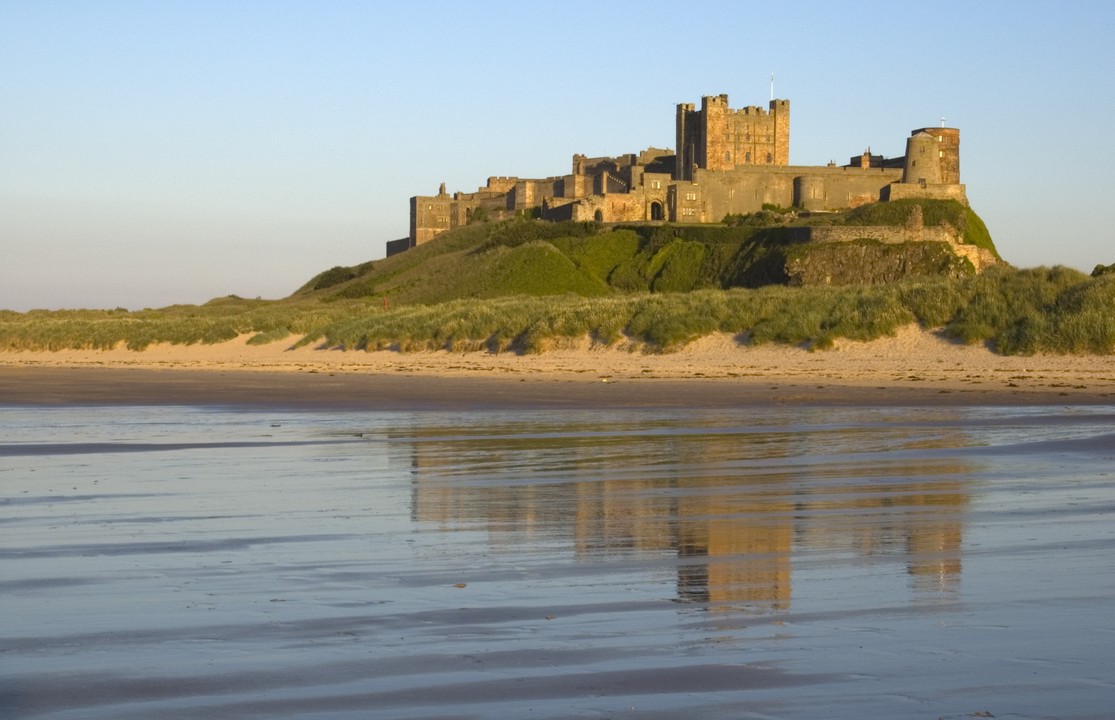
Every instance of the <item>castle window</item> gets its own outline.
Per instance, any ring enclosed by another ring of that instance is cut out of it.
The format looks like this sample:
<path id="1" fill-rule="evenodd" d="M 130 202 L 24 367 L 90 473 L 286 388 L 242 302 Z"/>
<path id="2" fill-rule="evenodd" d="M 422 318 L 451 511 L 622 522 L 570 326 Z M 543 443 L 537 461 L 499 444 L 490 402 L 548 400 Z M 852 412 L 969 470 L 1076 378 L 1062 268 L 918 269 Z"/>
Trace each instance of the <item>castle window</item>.
<path id="1" fill-rule="evenodd" d="M 766 160 L 767 164 L 771 164 L 773 161 L 772 154 L 768 152 L 766 156 Z"/>
<path id="2" fill-rule="evenodd" d="M 731 156 L 730 152 L 726 151 L 724 155 L 724 160 L 726 163 L 731 161 Z"/>
<path id="3" fill-rule="evenodd" d="M 686 200 L 689 201 L 694 201 L 698 198 L 695 192 L 689 192 L 687 193 L 686 194 Z"/>
<path id="4" fill-rule="evenodd" d="M 751 163 L 751 155 L 750 151 L 749 151 L 745 153 L 745 162 L 747 163 Z"/>

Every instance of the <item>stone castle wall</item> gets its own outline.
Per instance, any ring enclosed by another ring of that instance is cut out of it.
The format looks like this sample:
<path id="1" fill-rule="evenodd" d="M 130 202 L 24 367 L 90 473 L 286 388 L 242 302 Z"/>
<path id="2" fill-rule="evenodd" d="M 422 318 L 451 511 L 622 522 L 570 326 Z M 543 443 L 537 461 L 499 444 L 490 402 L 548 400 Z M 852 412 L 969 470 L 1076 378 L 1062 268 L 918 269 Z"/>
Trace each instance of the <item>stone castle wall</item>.
<path id="1" fill-rule="evenodd" d="M 674 193 L 672 221 L 681 223 L 692 222 L 700 223 L 719 222 L 728 214 L 745 214 L 760 211 L 765 204 L 817 211 L 843 209 L 877 201 L 887 187 L 901 178 L 902 170 L 895 168 L 864 168 L 799 166 L 738 168 L 730 172 L 696 171 L 693 182 L 678 182 Z"/>
<path id="2" fill-rule="evenodd" d="M 887 201 L 916 198 L 922 198 L 946 200 L 955 200 L 967 205 L 966 186 L 962 184 L 944 184 L 928 185 L 911 184 L 896 182 L 886 188 L 881 199 Z"/>
<path id="3" fill-rule="evenodd" d="M 792 242 L 825 244 L 842 243 L 865 240 L 872 240 L 889 245 L 938 242 L 948 244 L 954 254 L 967 259 L 978 273 L 999 261 L 991 251 L 974 245 L 964 244 L 962 232 L 950 225 L 934 226 L 915 225 L 906 227 L 880 226 L 828 226 L 787 228 L 788 236 Z"/>
<path id="4" fill-rule="evenodd" d="M 895 227 L 891 226 L 850 226 L 827 226 L 787 228 L 791 240 L 796 242 L 837 243 L 868 239 L 888 244 L 898 244 L 912 242 L 944 242 L 955 245 L 962 244 L 962 232 L 950 226 Z"/>
<path id="5" fill-rule="evenodd" d="M 522 212 L 537 212 L 547 220 L 594 220 L 602 222 L 637 222 L 716 223 L 727 215 L 757 212 L 766 204 L 816 211 L 844 209 L 882 200 L 916 197 L 955 199 L 966 203 L 964 186 L 959 183 L 959 131 L 953 128 L 922 128 L 910 134 L 905 158 L 884 159 L 865 152 L 846 166 L 789 166 L 789 100 L 771 100 L 767 109 L 753 106 L 732 110 L 725 95 L 703 97 L 700 109 L 691 104 L 678 104 L 675 116 L 678 153 L 656 148 L 616 157 L 573 156 L 572 174 L 540 179 L 493 176 L 477 192 L 446 194 L 443 185 L 438 195 L 411 197 L 410 244 L 419 245 L 446 231 L 480 219 L 499 220 Z"/>

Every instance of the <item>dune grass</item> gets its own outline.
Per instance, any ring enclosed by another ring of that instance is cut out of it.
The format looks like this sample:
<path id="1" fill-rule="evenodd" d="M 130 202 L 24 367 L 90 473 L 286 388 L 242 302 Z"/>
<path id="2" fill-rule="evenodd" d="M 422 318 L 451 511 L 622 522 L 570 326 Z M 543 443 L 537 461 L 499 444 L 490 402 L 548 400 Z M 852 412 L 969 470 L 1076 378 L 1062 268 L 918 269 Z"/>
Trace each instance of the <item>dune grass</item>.
<path id="1" fill-rule="evenodd" d="M 868 340 L 893 334 L 912 322 L 964 343 L 983 344 L 1002 354 L 1109 354 L 1115 352 L 1115 275 L 1090 276 L 1067 268 L 1016 269 L 994 266 L 979 276 L 931 279 L 873 286 L 735 289 L 605 295 L 601 296 L 521 294 L 487 298 L 461 298 L 435 303 L 385 304 L 376 299 L 325 300 L 309 297 L 270 301 L 222 298 L 200 306 L 178 306 L 144 311 L 100 310 L 0 312 L 0 349 L 8 351 L 127 347 L 138 351 L 154 343 L 215 343 L 248 334 L 252 343 L 284 341 L 357 350 L 394 349 L 405 351 L 433 349 L 538 352 L 562 343 L 587 337 L 604 344 L 630 342 L 652 351 L 670 351 L 709 333 L 731 333 L 750 343 L 780 343 L 824 349 L 840 338 Z M 612 260 L 585 259 L 601 268 Z M 575 272 L 576 262 L 561 266 Z M 696 257 L 686 265 L 698 267 Z"/>
<path id="2" fill-rule="evenodd" d="M 786 343 L 824 350 L 840 338 L 866 340 L 889 335 L 914 322 L 965 343 L 983 343 L 1000 353 L 1115 353 L 1115 274 L 1096 271 L 1092 277 L 1062 267 L 1019 270 L 999 265 L 978 276 L 943 277 L 935 266 L 902 282 L 873 285 L 786 287 L 787 229 L 752 224 L 750 215 L 737 225 L 603 227 L 597 223 L 513 221 L 465 226 L 401 254 L 351 267 L 334 267 L 315 276 L 289 298 L 270 302 L 229 296 L 198 306 L 175 306 L 153 310 L 0 311 L 0 350 L 143 349 L 155 343 L 216 343 L 247 335 L 251 345 L 285 341 L 295 345 L 317 344 L 354 350 L 395 349 L 406 351 L 432 349 L 534 352 L 586 337 L 603 344 L 628 343 L 654 351 L 669 351 L 710 333 L 731 333 L 750 343 Z M 951 201 L 896 201 L 857 208 L 825 222 L 902 225 L 918 205 L 926 225 L 948 223 L 964 230 L 966 241 L 995 250 L 984 225 L 968 208 Z"/>

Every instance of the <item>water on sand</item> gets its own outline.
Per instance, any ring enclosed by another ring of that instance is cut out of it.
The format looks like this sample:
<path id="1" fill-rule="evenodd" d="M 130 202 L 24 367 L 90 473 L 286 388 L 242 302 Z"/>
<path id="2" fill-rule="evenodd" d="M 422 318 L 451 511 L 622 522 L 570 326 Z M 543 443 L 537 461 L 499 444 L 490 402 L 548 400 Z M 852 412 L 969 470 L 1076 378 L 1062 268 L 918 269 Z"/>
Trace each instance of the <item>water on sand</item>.
<path id="1" fill-rule="evenodd" d="M 1107 717 L 1115 701 L 1115 481 L 1115 408 L 769 408 L 733 411 L 614 411 L 349 413 L 90 407 L 4 409 L 0 416 L 0 715 L 6 718 L 782 717 Z"/>

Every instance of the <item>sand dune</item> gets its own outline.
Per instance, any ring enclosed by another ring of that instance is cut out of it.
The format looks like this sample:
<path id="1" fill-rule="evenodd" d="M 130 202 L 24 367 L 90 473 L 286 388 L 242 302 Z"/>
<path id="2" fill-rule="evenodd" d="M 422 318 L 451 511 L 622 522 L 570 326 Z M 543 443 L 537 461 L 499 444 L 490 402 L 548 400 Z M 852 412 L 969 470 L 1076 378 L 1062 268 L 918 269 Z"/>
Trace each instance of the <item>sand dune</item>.
<path id="1" fill-rule="evenodd" d="M 801 348 L 774 345 L 748 346 L 727 335 L 707 336 L 674 353 L 648 353 L 633 346 L 594 346 L 587 340 L 528 356 L 509 353 L 427 351 L 414 353 L 347 351 L 314 347 L 292 348 L 295 338 L 260 346 L 246 345 L 246 337 L 215 345 L 157 345 L 139 353 L 128 349 L 0 353 L 0 372 L 77 368 L 215 371 L 245 373 L 323 373 L 332 376 L 457 379 L 512 379 L 516 381 L 651 382 L 665 389 L 664 381 L 715 380 L 714 386 L 779 388 L 781 400 L 808 399 L 822 389 L 913 391 L 920 393 L 1013 394 L 1016 402 L 1037 398 L 1110 403 L 1115 396 L 1115 356 L 1051 356 L 1005 357 L 978 346 L 962 346 L 911 325 L 893 337 L 865 343 L 840 340 L 831 350 L 811 352 Z"/>
<path id="2" fill-rule="evenodd" d="M 140 352 L 124 349 L 0 353 L 0 366 L 49 367 L 79 367 L 100 366 L 163 369 L 245 370 L 271 372 L 303 372 L 414 373 L 439 376 L 470 376 L 506 373 L 549 376 L 588 375 L 604 378 L 754 378 L 827 380 L 863 384 L 926 382 L 958 386 L 984 383 L 1041 385 L 1055 387 L 1066 384 L 1115 389 L 1115 356 L 1000 356 L 980 346 L 959 345 L 911 325 L 895 336 L 866 343 L 841 340 L 832 350 L 814 351 L 780 345 L 747 346 L 728 335 L 710 335 L 672 353 L 649 353 L 632 346 L 593 346 L 588 340 L 530 355 L 508 353 L 428 351 L 405 353 L 390 351 L 366 352 L 292 346 L 296 338 L 260 346 L 246 345 L 246 337 L 214 345 L 157 345 Z"/>

